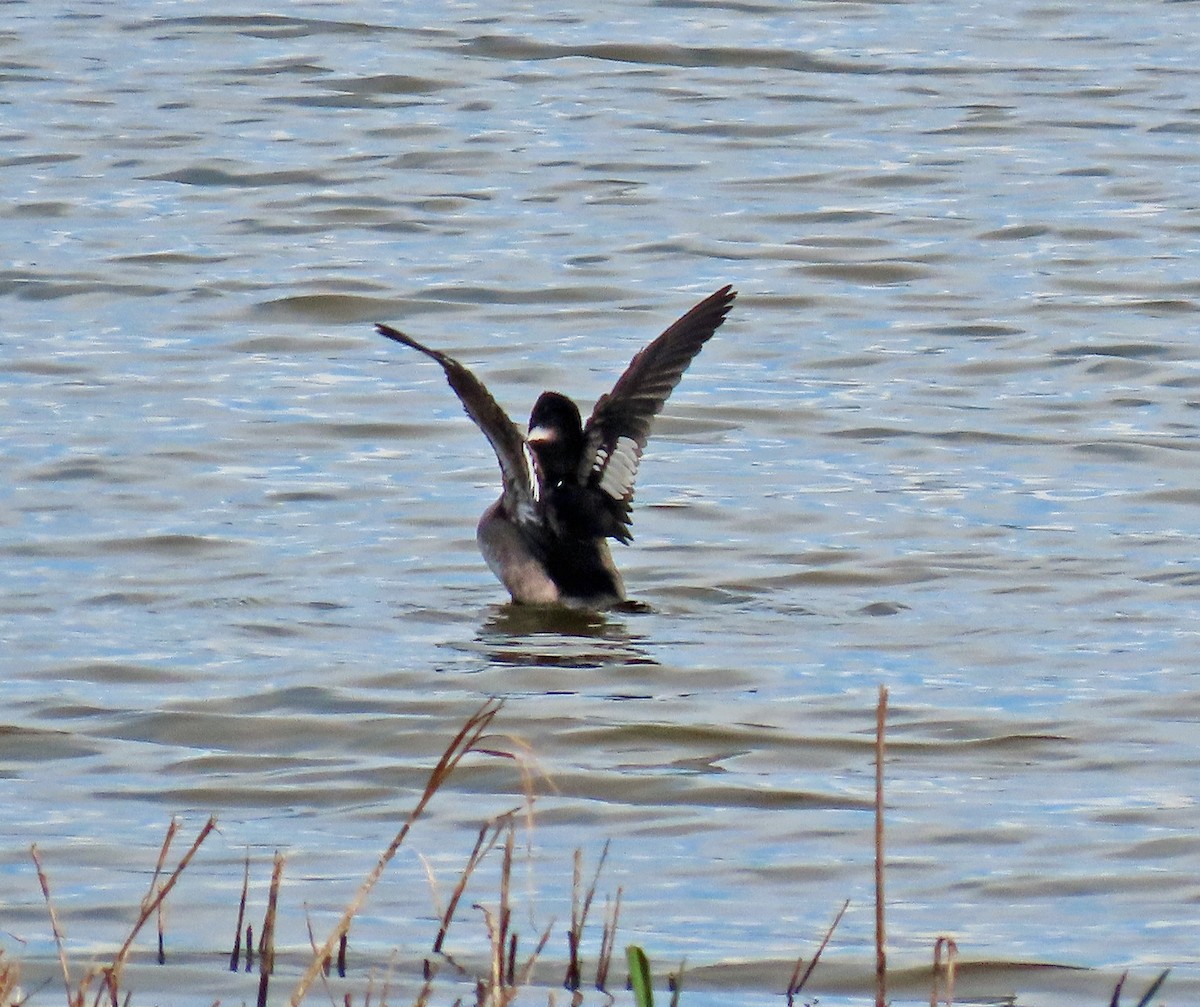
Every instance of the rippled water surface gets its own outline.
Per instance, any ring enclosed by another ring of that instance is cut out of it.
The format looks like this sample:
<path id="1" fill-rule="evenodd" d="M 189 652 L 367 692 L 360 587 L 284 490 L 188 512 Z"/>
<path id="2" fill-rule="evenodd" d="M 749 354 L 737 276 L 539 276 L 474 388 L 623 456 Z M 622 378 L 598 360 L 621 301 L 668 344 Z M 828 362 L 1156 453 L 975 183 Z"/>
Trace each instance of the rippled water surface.
<path id="1" fill-rule="evenodd" d="M 138 973 L 134 1002 L 238 1002 L 254 992 L 223 972 L 247 850 L 258 920 L 274 849 L 286 852 L 282 972 L 295 973 L 307 943 L 304 906 L 323 933 L 383 849 L 451 735 L 487 697 L 504 698 L 495 747 L 523 753 L 538 795 L 531 834 L 522 817 L 514 879 L 524 941 L 557 918 L 542 977 L 553 988 L 564 959 L 573 849 L 582 847 L 586 874 L 612 839 L 596 902 L 624 890 L 618 945 L 642 943 L 662 973 L 687 958 L 684 1004 L 778 1003 L 796 955 L 810 956 L 843 899 L 849 908 L 806 992 L 826 1003 L 864 1003 L 873 975 L 872 742 L 877 687 L 890 689 L 887 894 L 897 999 L 929 999 L 923 969 L 938 934 L 956 937 L 968 995 L 1040 1003 L 1105 1004 L 1122 969 L 1139 989 L 1170 965 L 1164 1003 L 1200 1001 L 1197 620 L 1200 591 L 1200 164 L 1196 5 L 626 2 L 541 12 L 537 5 L 298 3 L 258 16 L 221 3 L 16 4 L 0 29 L 0 640 L 1 930 L 31 989 L 53 972 L 53 941 L 27 847 L 38 842 L 74 960 L 97 959 L 124 936 L 172 815 L 193 835 L 210 813 L 221 822 L 168 900 L 168 967 Z M 698 359 L 659 420 L 639 477 L 634 544 L 616 557 L 643 612 L 563 622 L 512 610 L 475 549 L 473 525 L 499 485 L 494 458 L 431 362 L 373 336 L 371 322 L 387 319 L 472 365 L 519 422 L 543 387 L 561 388 L 590 407 L 641 345 L 702 296 L 729 281 L 741 292 L 729 321 Z M 437 928 L 420 852 L 447 891 L 483 820 L 522 803 L 522 771 L 513 761 L 476 756 L 434 801 L 351 934 L 351 984 L 393 961 L 397 986 L 413 981 Z M 482 916 L 464 907 L 455 933 L 464 956 L 483 953 Z M 463 902 L 495 902 L 495 856 Z"/>

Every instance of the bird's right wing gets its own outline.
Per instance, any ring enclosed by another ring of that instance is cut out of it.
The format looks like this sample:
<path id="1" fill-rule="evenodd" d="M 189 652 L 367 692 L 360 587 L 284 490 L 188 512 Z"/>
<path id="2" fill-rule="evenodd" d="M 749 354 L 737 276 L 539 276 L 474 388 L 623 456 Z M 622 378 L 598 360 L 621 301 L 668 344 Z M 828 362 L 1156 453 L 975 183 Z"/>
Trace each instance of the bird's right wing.
<path id="1" fill-rule="evenodd" d="M 381 335 L 418 351 L 432 359 L 442 367 L 449 385 L 456 393 L 465 411 L 487 438 L 495 453 L 500 466 L 507 511 L 521 523 L 537 521 L 537 505 L 541 497 L 541 486 L 532 454 L 524 436 L 484 385 L 464 366 L 452 357 L 424 345 L 402 332 L 381 323 L 375 326 Z"/>

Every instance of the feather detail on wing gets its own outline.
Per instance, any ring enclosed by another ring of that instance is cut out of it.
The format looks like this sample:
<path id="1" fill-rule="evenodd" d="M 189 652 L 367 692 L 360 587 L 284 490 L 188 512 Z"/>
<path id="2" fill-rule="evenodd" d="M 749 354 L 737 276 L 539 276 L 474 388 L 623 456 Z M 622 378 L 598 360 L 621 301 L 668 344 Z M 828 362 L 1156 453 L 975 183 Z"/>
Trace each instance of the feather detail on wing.
<path id="1" fill-rule="evenodd" d="M 639 462 L 649 436 L 651 424 L 697 354 L 723 322 L 737 293 L 727 285 L 700 302 L 636 355 L 610 392 L 599 399 L 584 430 L 585 445 L 578 474 L 580 483 L 598 490 L 608 518 L 604 533 L 623 542 L 631 541 L 631 506 Z"/>
<path id="2" fill-rule="evenodd" d="M 487 389 L 468 369 L 452 357 L 426 346 L 409 336 L 384 324 L 377 324 L 376 329 L 383 336 L 423 353 L 442 367 L 449 385 L 454 390 L 467 414 L 485 435 L 494 450 L 501 470 L 506 508 L 513 517 L 523 523 L 537 520 L 537 504 L 541 497 L 541 488 L 533 456 L 524 436 Z"/>

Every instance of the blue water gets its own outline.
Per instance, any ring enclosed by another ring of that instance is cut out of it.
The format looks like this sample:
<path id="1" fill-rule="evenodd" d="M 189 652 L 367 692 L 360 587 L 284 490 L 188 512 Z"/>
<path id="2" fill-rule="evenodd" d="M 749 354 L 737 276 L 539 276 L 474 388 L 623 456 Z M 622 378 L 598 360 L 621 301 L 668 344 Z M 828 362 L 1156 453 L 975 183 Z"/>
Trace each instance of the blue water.
<path id="1" fill-rule="evenodd" d="M 871 744 L 877 686 L 890 688 L 888 931 L 896 968 L 926 966 L 937 934 L 950 933 L 977 969 L 967 994 L 1029 1003 L 1106 1003 L 1123 968 L 1142 984 L 1171 965 L 1164 1003 L 1194 1000 L 1197 885 L 1195 619 L 1199 571 L 1195 102 L 1194 6 L 632 4 L 551 12 L 454 5 L 296 4 L 279 16 L 173 3 L 122 7 L 13 4 L 1 33 L 0 280 L 0 761 L 2 946 L 34 977 L 57 967 L 28 844 L 43 848 L 75 961 L 98 959 L 123 938 L 169 819 L 222 821 L 171 900 L 173 971 L 140 971 L 133 988 L 205 1003 L 253 993 L 221 984 L 245 850 L 253 852 L 258 918 L 273 849 L 288 851 L 287 977 L 299 969 L 307 942 L 301 902 L 327 926 L 390 837 L 450 735 L 487 696 L 507 699 L 497 728 L 538 767 L 533 835 L 518 874 L 538 927 L 568 915 L 572 850 L 613 845 L 601 893 L 624 889 L 623 935 L 666 963 L 687 955 L 693 1004 L 774 997 L 846 897 L 852 902 L 810 991 L 825 1003 L 865 1001 L 872 973 Z M 467 361 L 520 423 L 541 389 L 555 386 L 590 407 L 645 341 L 726 281 L 741 291 L 730 320 L 696 362 L 658 422 L 639 476 L 633 547 L 616 550 L 629 588 L 651 611 L 582 625 L 532 623 L 511 612 L 473 545 L 474 524 L 499 485 L 493 457 L 431 362 L 375 338 L 371 323 L 384 319 Z M 450 784 L 355 931 L 363 974 L 399 947 L 403 975 L 414 976 L 435 929 L 419 848 L 447 879 L 462 865 L 480 822 L 523 801 L 517 766 L 483 759 Z M 473 955 L 485 945 L 478 916 L 456 931 Z M 566 952 L 556 936 L 546 953 L 549 986 Z M 1090 967 L 1049 979 L 1027 962 Z M 896 995 L 928 998 L 920 978 Z"/>

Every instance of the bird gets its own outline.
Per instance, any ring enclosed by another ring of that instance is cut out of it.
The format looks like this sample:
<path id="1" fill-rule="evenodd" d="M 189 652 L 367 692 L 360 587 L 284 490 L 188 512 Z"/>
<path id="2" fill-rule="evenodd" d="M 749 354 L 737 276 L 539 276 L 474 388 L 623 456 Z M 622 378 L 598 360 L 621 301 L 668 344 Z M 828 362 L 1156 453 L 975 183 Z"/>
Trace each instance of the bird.
<path id="1" fill-rule="evenodd" d="M 585 425 L 578 405 L 559 391 L 544 391 L 536 400 L 523 434 L 482 382 L 459 361 L 384 323 L 376 324 L 378 334 L 417 351 L 439 364 L 466 412 L 490 442 L 501 470 L 502 492 L 480 517 L 476 537 L 483 558 L 516 604 L 561 606 L 598 611 L 627 603 L 625 584 L 612 558 L 608 540 L 631 543 L 632 502 L 639 465 L 653 421 L 695 357 L 726 319 L 737 293 L 728 284 L 699 302 L 635 355 L 611 390 L 599 398 Z"/>

